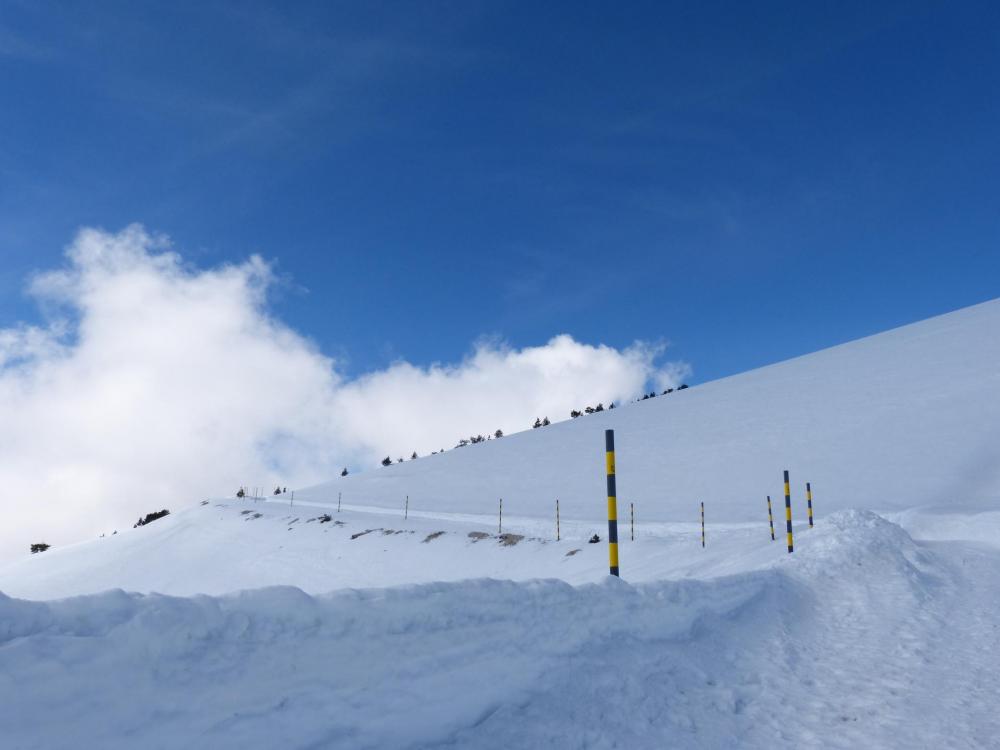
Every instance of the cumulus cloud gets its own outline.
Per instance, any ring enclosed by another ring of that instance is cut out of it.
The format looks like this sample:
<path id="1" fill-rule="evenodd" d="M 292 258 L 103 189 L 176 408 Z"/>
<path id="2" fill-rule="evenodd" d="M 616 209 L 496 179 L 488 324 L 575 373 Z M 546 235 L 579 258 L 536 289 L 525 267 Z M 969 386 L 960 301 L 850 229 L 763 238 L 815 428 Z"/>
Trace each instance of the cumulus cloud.
<path id="1" fill-rule="evenodd" d="M 571 408 L 632 397 L 651 382 L 667 388 L 685 373 L 680 365 L 657 366 L 662 347 L 637 344 L 624 350 L 584 344 L 562 334 L 544 345 L 516 350 L 484 338 L 462 362 L 421 367 L 402 362 L 349 381 L 309 340 L 267 314 L 267 294 L 274 281 L 269 265 L 259 257 L 207 270 L 188 267 L 165 239 L 134 225 L 118 233 L 83 229 L 67 250 L 64 267 L 35 277 L 28 288 L 51 322 L 43 327 L 22 325 L 0 330 L 0 475 L 4 483 L 0 560 L 22 553 L 30 542 L 64 543 L 119 528 L 148 510 L 187 504 L 203 496 L 229 494 L 241 483 L 303 485 L 329 478 L 343 466 L 373 467 L 379 458 L 452 447 L 459 437 L 500 428 L 506 433 L 526 428 L 537 416 L 565 418 Z"/>

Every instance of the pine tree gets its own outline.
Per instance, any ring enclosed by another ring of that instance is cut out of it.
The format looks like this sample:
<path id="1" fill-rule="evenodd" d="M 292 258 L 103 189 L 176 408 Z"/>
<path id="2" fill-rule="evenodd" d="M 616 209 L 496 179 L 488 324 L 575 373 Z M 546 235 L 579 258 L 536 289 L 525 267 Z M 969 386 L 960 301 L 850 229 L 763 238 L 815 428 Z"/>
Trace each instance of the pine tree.
<path id="1" fill-rule="evenodd" d="M 411 456 L 411 460 L 414 460 L 418 458 L 416 451 L 414 451 Z"/>
<path id="2" fill-rule="evenodd" d="M 548 417 L 545 417 L 542 421 L 542 426 L 549 426 L 550 424 Z"/>
<path id="3" fill-rule="evenodd" d="M 504 434 L 501 429 L 497 429 L 494 434 L 494 437 L 498 439 L 503 437 L 505 435 Z"/>
<path id="4" fill-rule="evenodd" d="M 342 470 L 342 471 L 340 474 L 341 477 L 347 476 L 348 475 L 348 471 L 345 466 Z"/>
<path id="5" fill-rule="evenodd" d="M 392 459 L 388 456 L 387 456 L 382 460 L 381 464 L 384 466 L 388 466 L 392 464 Z"/>
<path id="6" fill-rule="evenodd" d="M 536 417 L 535 423 L 533 424 L 533 428 L 538 428 L 542 426 L 542 424 L 541 419 Z"/>

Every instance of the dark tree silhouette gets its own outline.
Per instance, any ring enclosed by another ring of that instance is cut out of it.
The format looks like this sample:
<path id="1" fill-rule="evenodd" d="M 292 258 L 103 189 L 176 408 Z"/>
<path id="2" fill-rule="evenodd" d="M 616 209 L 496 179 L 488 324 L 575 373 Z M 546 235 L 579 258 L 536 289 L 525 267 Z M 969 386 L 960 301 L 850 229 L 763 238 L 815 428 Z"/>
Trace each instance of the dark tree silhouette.
<path id="1" fill-rule="evenodd" d="M 160 511 L 148 513 L 146 516 L 139 519 L 136 524 L 134 524 L 133 528 L 137 528 L 169 515 L 169 510 L 165 509 L 160 510 Z"/>
<path id="2" fill-rule="evenodd" d="M 347 476 L 348 475 L 348 471 L 345 466 L 342 470 L 342 471 L 340 474 L 341 477 Z"/>
<path id="3" fill-rule="evenodd" d="M 686 389 L 689 387 L 687 384 L 681 384 L 678 388 L 677 390 L 681 390 Z"/>
<path id="4" fill-rule="evenodd" d="M 548 426 L 551 424 L 547 416 L 542 421 L 542 426 Z"/>
<path id="5" fill-rule="evenodd" d="M 600 412 L 604 411 L 604 407 L 602 403 L 600 403 L 595 407 L 594 411 L 596 412 Z"/>
<path id="6" fill-rule="evenodd" d="M 503 437 L 504 435 L 503 431 L 501 429 L 497 429 L 494 434 L 494 437 L 498 439 Z"/>
<path id="7" fill-rule="evenodd" d="M 411 456 L 411 460 L 414 460 L 418 458 L 416 451 L 414 451 Z"/>
<path id="8" fill-rule="evenodd" d="M 381 464 L 384 466 L 388 466 L 392 464 L 392 459 L 388 456 L 387 456 L 382 460 Z"/>
<path id="9" fill-rule="evenodd" d="M 542 426 L 542 422 L 541 419 L 536 417 L 535 423 L 533 424 L 533 428 L 538 428 Z"/>

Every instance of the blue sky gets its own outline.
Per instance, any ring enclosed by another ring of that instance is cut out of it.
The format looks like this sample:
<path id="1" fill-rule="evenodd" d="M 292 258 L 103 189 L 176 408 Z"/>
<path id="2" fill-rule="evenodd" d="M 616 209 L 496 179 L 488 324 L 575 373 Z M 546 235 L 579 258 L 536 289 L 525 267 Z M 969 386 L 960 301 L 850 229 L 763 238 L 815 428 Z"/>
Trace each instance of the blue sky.
<path id="1" fill-rule="evenodd" d="M 38 310 L 23 292 L 30 273 L 60 266 L 62 251 L 82 225 L 118 230 L 135 221 L 170 236 L 188 263 L 201 267 L 241 261 L 254 251 L 273 261 L 284 279 L 271 311 L 357 375 L 400 358 L 416 364 L 459 360 L 481 335 L 502 337 L 516 347 L 541 344 L 557 333 L 622 349 L 636 339 L 673 342 L 669 357 L 690 361 L 698 383 L 998 296 L 1000 285 L 1000 16 L 991 4 L 622 3 L 52 3 L 1 1 L 0 18 L 0 328 L 37 320 Z"/>

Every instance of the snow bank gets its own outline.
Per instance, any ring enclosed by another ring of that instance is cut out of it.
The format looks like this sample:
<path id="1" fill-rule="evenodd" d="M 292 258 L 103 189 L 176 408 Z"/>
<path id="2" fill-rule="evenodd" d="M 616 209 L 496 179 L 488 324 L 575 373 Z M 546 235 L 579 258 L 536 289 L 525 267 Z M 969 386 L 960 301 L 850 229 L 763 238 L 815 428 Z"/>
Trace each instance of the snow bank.
<path id="1" fill-rule="evenodd" d="M 858 677 L 871 669 L 872 648 L 902 632 L 933 628 L 942 588 L 914 589 L 912 553 L 920 553 L 921 576 L 938 577 L 936 558 L 919 550 L 899 528 L 867 513 L 838 515 L 825 535 L 826 540 L 770 569 L 706 581 L 662 582 L 633 586 L 617 579 L 576 587 L 560 582 L 479 580 L 310 596 L 293 587 L 268 588 L 219 597 L 183 598 L 115 592 L 44 603 L 0 597 L 0 722 L 9 746 L 21 748 L 106 747 L 343 747 L 348 748 L 662 746 L 683 747 L 798 746 L 837 736 L 843 746 L 888 746 L 894 721 L 909 711 Z M 841 572 L 860 563 L 871 586 L 858 586 Z M 920 739 L 931 741 L 941 731 L 921 724 Z M 909 653 L 888 656 L 906 667 Z"/>

